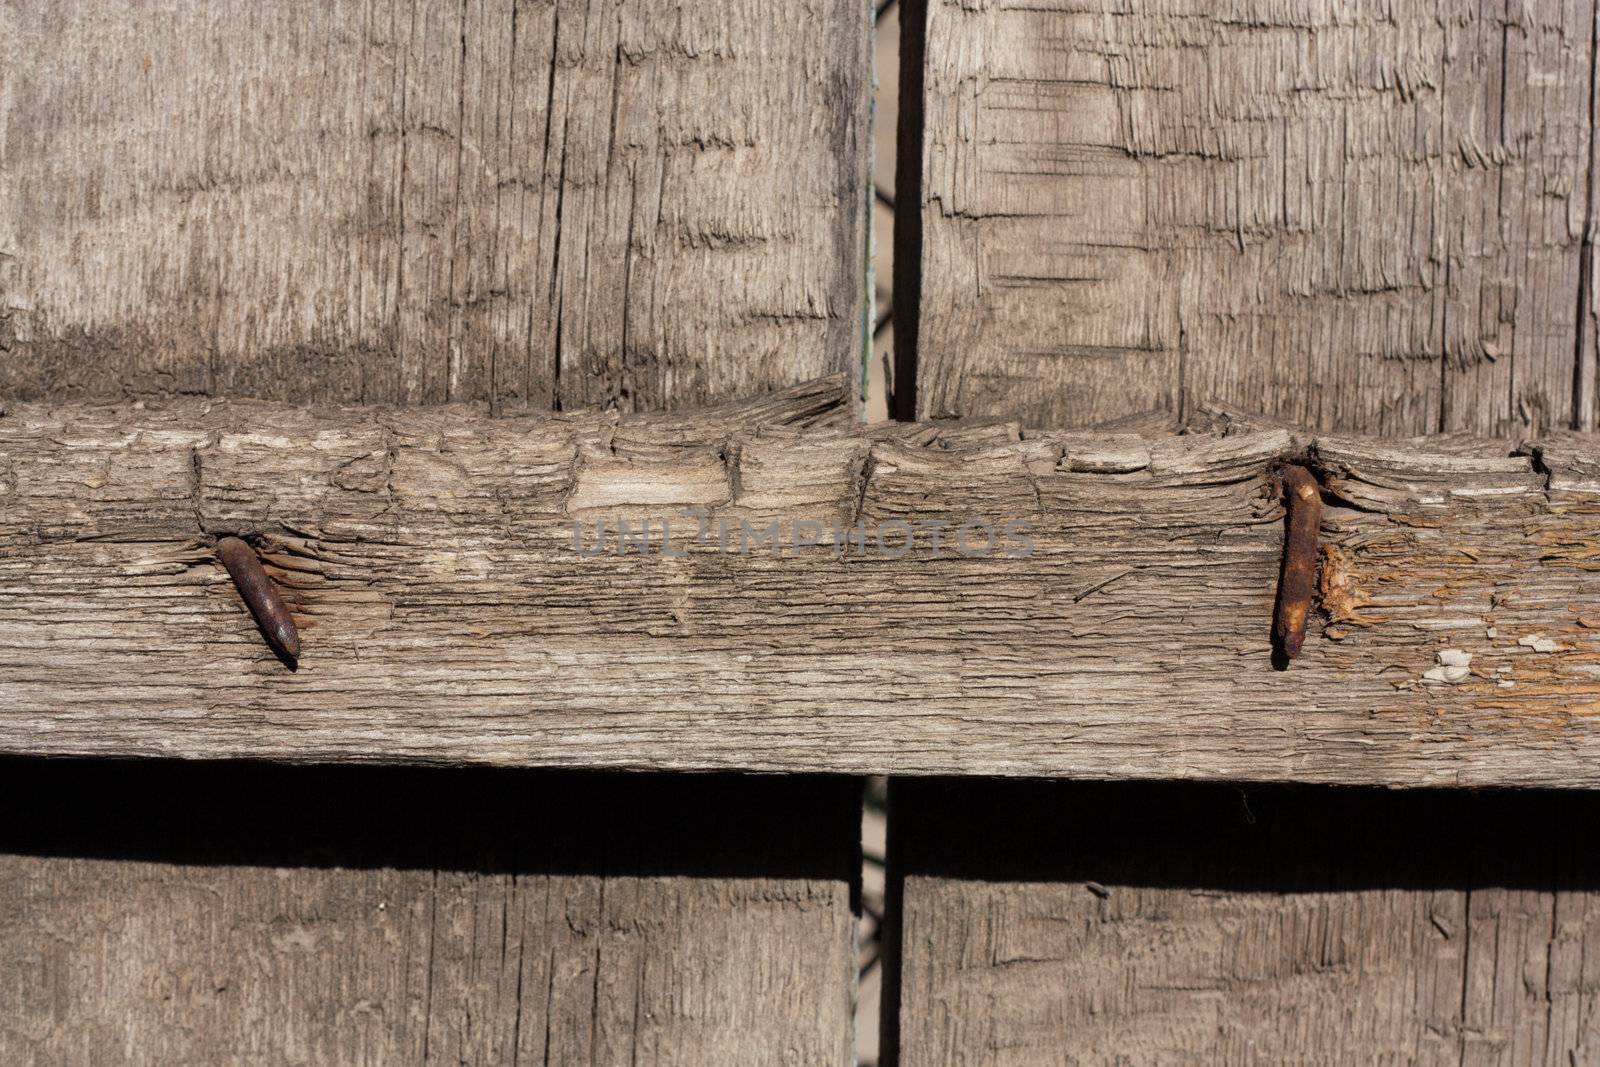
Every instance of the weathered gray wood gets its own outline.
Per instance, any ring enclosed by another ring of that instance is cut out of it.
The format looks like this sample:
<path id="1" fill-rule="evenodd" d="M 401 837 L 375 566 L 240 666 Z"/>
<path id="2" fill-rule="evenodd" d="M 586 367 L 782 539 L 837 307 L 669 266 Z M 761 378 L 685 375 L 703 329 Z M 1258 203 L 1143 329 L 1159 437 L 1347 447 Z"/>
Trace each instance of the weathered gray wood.
<path id="1" fill-rule="evenodd" d="M 376 777 L 323 766 L 302 771 L 200 770 L 165 763 L 126 772 L 107 762 L 11 761 L 0 772 L 0 1061 L 10 1063 L 682 1063 L 849 1063 L 854 976 L 854 883 L 859 871 L 859 788 L 850 780 L 723 781 L 649 775 L 620 779 L 407 772 Z M 839 377 L 729 408 L 734 425 L 850 420 L 848 385 Z M 509 486 L 530 474 L 511 453 L 479 456 L 490 479 Z M 21 519 L 11 455 L 0 461 L 0 523 Z M 71 509 L 98 497 L 94 474 L 57 483 Z M 303 420 L 294 409 L 278 409 L 257 427 L 269 452 L 274 434 Z M 194 681 L 209 668 L 160 637 L 153 642 Z M 164 468 L 150 473 L 169 495 L 202 473 Z M 432 413 L 428 424 L 448 434 L 460 408 Z M 365 694 L 392 682 L 371 674 L 353 683 Z M 325 484 L 360 481 L 359 462 Z M 611 420 L 592 414 L 572 422 L 600 430 Z M 676 420 L 665 416 L 651 424 L 670 435 Z M 0 560 L 23 561 L 8 541 Z M 0 592 L 0 613 L 19 603 Z M 142 745 L 145 756 L 177 752 Z"/>
<path id="2" fill-rule="evenodd" d="M 840 848 L 859 828 L 859 789 L 851 780 L 715 778 L 180 764 L 91 764 L 0 761 L 6 811 L 0 823 L 0 1060 L 9 1065 L 224 1064 L 811 1063 L 850 1063 L 854 851 Z"/>
<path id="3" fill-rule="evenodd" d="M 305 400 L 400 401 L 492 400 L 513 408 L 609 404 L 626 410 L 683 407 L 859 367 L 864 311 L 863 255 L 868 181 L 868 7 L 848 0 L 785 4 L 648 0 L 599 7 L 575 0 L 189 2 L 134 6 L 86 0 L 0 2 L 0 396 L 182 392 Z"/>
<path id="4" fill-rule="evenodd" d="M 1600 1048 L 1600 857 L 1590 845 L 1600 825 L 1596 795 L 1554 792 L 1513 795 L 1176 785 L 1083 785 L 899 780 L 893 785 L 894 880 L 904 946 L 896 1034 L 900 1064 L 1034 1065 L 1070 1063 L 1215 1064 L 1569 1064 L 1594 1062 Z"/>
<path id="5" fill-rule="evenodd" d="M 486 401 L 498 409 L 685 407 L 859 367 L 864 311 L 868 8 L 850 4 L 486 2 L 186 3 L 0 2 L 0 399 L 191 392 L 300 401 Z M 383 790 L 339 799 L 361 814 L 330 829 L 320 859 L 297 849 L 231 862 L 204 849 L 263 830 L 232 796 L 202 796 L 216 825 L 155 823 L 171 835 L 129 859 L 94 858 L 67 829 L 38 838 L 45 853 L 16 854 L 15 840 L 40 814 L 7 817 L 0 873 L 0 1062 L 64 1063 L 848 1062 L 853 977 L 851 880 L 858 861 L 852 784 L 814 781 L 710 790 L 652 776 L 628 788 L 629 810 L 608 807 L 594 788 L 566 806 L 536 777 L 528 787 L 552 802 L 537 829 L 490 814 L 398 871 L 355 861 L 378 826 L 403 837 L 412 828 Z M 632 870 L 628 858 L 647 846 L 622 827 L 643 817 L 674 850 L 657 870 Z M 57 791 L 101 796 L 109 770 L 77 763 Z M 324 768 L 294 778 L 294 789 L 325 795 L 343 772 Z M 0 522 L 14 521 L 9 459 L 0 462 Z M 485 473 L 511 484 L 527 472 L 484 454 Z M 846 418 L 847 390 L 833 381 L 820 408 Z M 460 813 L 426 775 L 399 780 Z M 744 818 L 754 840 L 719 835 L 719 821 Z M 525 845 L 517 872 L 496 857 L 507 842 Z M 325 812 L 297 807 L 295 828 L 322 826 Z M 57 487 L 81 504 L 96 491 L 70 479 Z M 452 789 L 484 790 L 483 773 L 452 779 Z M 176 665 L 193 652 L 157 639 Z M 364 692 L 390 683 L 372 674 L 355 682 Z"/>
<path id="6" fill-rule="evenodd" d="M 1497 434 L 1594 427 L 1594 374 L 1575 365 L 1593 148 L 1594 5 L 1566 0 L 1358 6 L 1237 1 L 1203 4 L 915 1 L 904 13 L 917 47 L 926 47 L 920 110 L 903 103 L 914 129 L 903 139 L 897 251 L 920 276 L 919 321 L 896 379 L 916 371 L 918 413 L 1030 417 L 1044 424 L 1078 426 L 1125 413 L 1215 398 L 1321 429 L 1398 434 L 1454 429 Z M 904 173 L 921 160 L 920 187 Z"/>
<path id="7" fill-rule="evenodd" d="M 1170 436 L 1021 433 L 1014 425 L 835 427 L 845 386 L 836 380 L 757 404 L 691 416 L 486 419 L 461 410 L 329 412 L 188 400 L 128 409 L 18 404 L 0 423 L 0 751 L 31 753 L 706 768 L 1433 784 L 1600 784 L 1594 657 L 1600 649 L 1600 573 L 1592 566 L 1600 514 L 1600 441 L 1555 437 L 1535 457 L 1491 441 L 1384 442 L 1244 429 Z M 1291 670 L 1273 670 L 1268 639 L 1282 532 L 1273 465 L 1306 452 L 1327 477 L 1321 619 Z M 228 532 L 259 538 L 299 620 L 306 652 L 290 672 L 266 649 L 209 545 Z M 742 520 L 785 541 L 812 522 L 821 546 L 739 552 Z M 962 556 L 953 526 L 986 521 L 996 534 L 990 553 Z M 655 528 L 649 553 L 617 554 L 617 520 Z M 903 522 L 948 523 L 937 552 L 925 527 L 902 555 Z M 865 528 L 868 549 L 835 551 L 828 529 Z M 574 522 L 592 551 L 598 522 L 613 530 L 601 556 L 575 550 Z M 696 507 L 707 513 L 709 544 L 691 544 Z M 675 539 L 664 553 L 659 524 L 671 520 Z"/>
<path id="8" fill-rule="evenodd" d="M 1596 8 L 1588 3 L 1398 5 L 960 3 L 914 0 L 904 11 L 910 46 L 928 55 L 902 128 L 896 287 L 920 294 L 901 322 L 897 382 L 916 379 L 915 413 L 1003 416 L 1035 425 L 1082 426 L 1154 408 L 1189 417 L 1216 401 L 1321 430 L 1390 434 L 1453 430 L 1524 435 L 1595 426 L 1593 211 Z M 1238 794 L 1159 786 L 1042 789 L 896 781 L 890 848 L 903 948 L 886 952 L 886 1029 L 902 1063 L 1588 1063 L 1600 1043 L 1592 913 L 1597 870 L 1580 854 L 1572 886 L 1547 876 L 1553 855 L 1595 833 L 1593 802 L 1310 792 L 1258 841 L 1241 836 Z M 1172 742 L 1133 770 L 1104 751 L 1117 735 L 1093 716 L 1071 737 L 1106 767 L 1060 769 L 1071 776 L 1191 777 L 1198 749 L 1192 727 L 1244 702 L 1254 710 L 1219 726 L 1217 778 L 1250 778 L 1251 728 L 1269 723 L 1299 756 L 1293 775 L 1321 781 L 1449 782 L 1449 778 L 1352 777 L 1323 765 L 1348 743 L 1352 769 L 1387 762 L 1379 735 L 1400 727 L 1438 771 L 1443 723 L 1496 734 L 1587 719 L 1595 698 L 1581 673 L 1545 676 L 1541 658 L 1595 647 L 1519 629 L 1533 619 L 1584 618 L 1594 593 L 1556 575 L 1587 555 L 1595 476 L 1585 443 L 1550 441 L 1534 488 L 1502 448 L 1435 440 L 1415 450 L 1298 437 L 1330 484 L 1323 580 L 1328 616 L 1307 657 L 1276 678 L 1261 669 L 1271 601 L 1255 604 L 1254 649 L 1224 666 L 1222 618 L 1244 616 L 1245 591 L 1273 582 L 1265 558 L 1236 584 L 1215 551 L 1236 541 L 1218 532 L 1208 565 L 1181 566 L 1187 506 L 1141 510 L 1150 543 L 1176 533 L 1165 560 L 1139 554 L 1103 570 L 1107 613 L 1050 647 L 1058 617 L 1040 618 L 1025 654 L 1048 663 L 1087 655 L 1102 673 L 1073 669 L 1078 691 L 1129 711 Z M 1509 664 L 1504 611 L 1516 613 L 1518 647 L 1563 649 Z M 1390 715 L 1421 691 L 1434 711 Z M 1482 713 L 1460 717 L 1463 684 Z M 1252 788 L 1258 818 L 1273 816 Z"/>

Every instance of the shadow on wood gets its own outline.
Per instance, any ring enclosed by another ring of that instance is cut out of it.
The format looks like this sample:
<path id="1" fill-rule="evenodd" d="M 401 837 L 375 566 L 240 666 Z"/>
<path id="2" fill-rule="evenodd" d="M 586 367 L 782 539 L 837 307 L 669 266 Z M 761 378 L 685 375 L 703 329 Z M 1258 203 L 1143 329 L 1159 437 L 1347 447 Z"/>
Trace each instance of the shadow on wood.
<path id="1" fill-rule="evenodd" d="M 1507 1063 L 1588 1062 L 1600 1048 L 1600 862 L 1593 845 L 1600 822 L 1600 796 L 1573 792 L 1465 792 L 1135 783 L 1101 784 L 930 780 L 894 782 L 891 804 L 890 921 L 902 947 L 885 975 L 899 974 L 900 1003 L 885 1008 L 886 1040 L 904 1065 L 949 1062 L 1026 1064 L 1128 1057 L 1131 1062 L 1474 1062 L 1483 1055 Z"/>
<path id="2" fill-rule="evenodd" d="M 0 760 L 0 1063 L 391 1063 L 632 1062 L 710 1063 L 849 1062 L 855 969 L 853 916 L 858 905 L 860 784 L 857 780 L 216 763 Z"/>

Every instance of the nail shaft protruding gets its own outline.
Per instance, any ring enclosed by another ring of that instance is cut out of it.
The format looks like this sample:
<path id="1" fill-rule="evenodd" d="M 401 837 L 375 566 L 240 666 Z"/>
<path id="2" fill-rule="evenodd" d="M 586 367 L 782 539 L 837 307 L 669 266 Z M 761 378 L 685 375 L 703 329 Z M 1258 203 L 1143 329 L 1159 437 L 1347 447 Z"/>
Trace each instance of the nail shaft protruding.
<path id="1" fill-rule="evenodd" d="M 222 537 L 217 546 L 218 555 L 270 645 L 284 657 L 296 661 L 301 650 L 297 629 L 291 615 L 272 582 L 265 573 L 253 548 L 237 537 Z"/>
<path id="2" fill-rule="evenodd" d="M 1320 488 L 1312 474 L 1304 466 L 1291 465 L 1284 468 L 1281 476 L 1286 510 L 1285 538 L 1274 628 L 1274 637 L 1285 658 L 1294 658 L 1301 650 L 1314 587 L 1321 512 Z"/>

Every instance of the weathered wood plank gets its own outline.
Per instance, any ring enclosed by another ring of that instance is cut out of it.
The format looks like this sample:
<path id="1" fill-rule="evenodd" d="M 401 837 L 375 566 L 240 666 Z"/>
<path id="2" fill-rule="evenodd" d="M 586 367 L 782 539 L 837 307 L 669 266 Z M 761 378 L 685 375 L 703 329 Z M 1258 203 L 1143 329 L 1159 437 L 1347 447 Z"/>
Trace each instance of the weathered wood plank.
<path id="1" fill-rule="evenodd" d="M 838 382 L 699 416 L 483 418 L 459 410 L 314 412 L 264 405 L 177 401 L 143 409 L 18 405 L 0 423 L 0 750 L 21 753 L 347 760 L 1431 784 L 1600 784 L 1599 586 L 1594 532 L 1600 525 L 1600 441 L 1561 436 L 1530 456 L 1490 441 L 1383 442 L 1247 429 L 1177 436 L 1023 433 L 1010 424 L 833 428 L 845 388 Z M 1306 458 L 1327 480 L 1321 579 L 1324 612 L 1291 670 L 1273 670 L 1269 633 L 1282 530 L 1271 472 L 1289 454 Z M 259 538 L 300 621 L 306 652 L 292 672 L 262 644 L 209 545 L 229 532 Z M 618 520 L 653 528 L 649 551 L 619 553 Z M 938 549 L 927 526 L 902 550 L 909 523 L 945 523 Z"/>
<path id="2" fill-rule="evenodd" d="M 1600 826 L 1596 795 L 1561 792 L 1498 794 L 1139 784 L 1111 785 L 896 780 L 893 786 L 891 903 L 898 909 L 904 946 L 894 1030 L 899 1064 L 1229 1063 L 1569 1065 L 1600 1057 L 1600 858 L 1589 844 Z"/>
<path id="3" fill-rule="evenodd" d="M 85 763 L 0 760 L 0 1057 L 7 1065 L 162 1063 L 396 1064 L 627 1063 L 849 1063 L 854 962 L 852 841 L 859 825 L 859 786 L 845 779 L 699 777 L 150 763 Z"/>
<path id="4" fill-rule="evenodd" d="M 455 5 L 399 0 L 293 0 L 145 5 L 54 0 L 0 4 L 0 396 L 181 392 L 313 401 L 423 402 L 485 399 L 520 410 L 607 403 L 627 410 L 690 406 L 859 367 L 864 310 L 863 267 L 867 178 L 868 8 L 845 0 L 783 4 L 646 0 L 601 8 L 579 0 L 491 0 Z"/>
<path id="5" fill-rule="evenodd" d="M 897 251 L 921 277 L 916 330 L 897 329 L 906 352 L 896 377 L 917 373 L 917 413 L 1028 417 L 1047 425 L 1080 426 L 1126 413 L 1214 398 L 1316 428 L 1390 434 L 1453 430 L 1508 434 L 1593 425 L 1592 372 L 1575 398 L 1576 348 L 1593 144 L 1594 5 L 1567 0 L 1506 4 L 1477 0 L 1400 7 L 1239 1 L 1210 4 L 914 1 L 904 19 L 927 63 L 902 149 Z M 903 174 L 920 160 L 920 179 Z"/>
<path id="6" fill-rule="evenodd" d="M 868 11 L 859 5 L 491 0 L 458 5 L 387 1 L 136 5 L 0 3 L 0 398 L 188 392 L 307 401 L 484 401 L 501 410 L 681 408 L 859 367 L 864 311 Z M 338 821 L 319 848 L 219 855 L 217 843 L 300 827 L 225 796 L 207 825 L 159 820 L 116 855 L 95 855 L 84 833 L 25 808 L 0 836 L 0 1059 L 9 1062 L 592 1063 L 849 1062 L 859 807 L 854 784 L 830 780 L 721 786 L 654 776 L 565 798 L 563 776 L 515 779 L 546 807 L 530 816 L 487 769 L 447 779 L 450 789 L 496 800 L 471 807 L 435 777 L 403 775 L 392 790 L 351 788 L 345 770 L 320 768 L 262 784 L 275 795 L 306 792 L 394 822 Z M 842 379 L 778 412 L 756 401 L 751 423 L 849 412 Z M 438 832 L 398 870 L 369 854 L 368 834 L 404 836 L 425 823 Z M 95 761 L 75 763 L 55 791 L 102 796 L 112 772 Z M 610 821 L 647 825 L 673 852 L 652 869 L 627 858 L 660 850 Z M 460 829 L 404 803 L 413 789 L 463 819 Z M 485 453 L 482 472 L 510 486 L 527 473 Z M 292 811 L 320 830 L 328 815 L 313 804 Z M 14 521 L 7 455 L 0 512 Z M 172 791 L 199 772 L 162 768 Z M 95 490 L 62 484 L 74 501 Z"/>
<path id="7" fill-rule="evenodd" d="M 1594 140 L 1593 111 L 1596 7 L 1582 0 L 1548 0 L 1505 7 L 1459 0 L 1446 13 L 1440 96 L 1443 101 L 1442 162 L 1447 169 L 1439 212 L 1445 252 L 1443 430 L 1595 428 L 1581 419 L 1585 402 L 1573 388 L 1585 238 Z"/>

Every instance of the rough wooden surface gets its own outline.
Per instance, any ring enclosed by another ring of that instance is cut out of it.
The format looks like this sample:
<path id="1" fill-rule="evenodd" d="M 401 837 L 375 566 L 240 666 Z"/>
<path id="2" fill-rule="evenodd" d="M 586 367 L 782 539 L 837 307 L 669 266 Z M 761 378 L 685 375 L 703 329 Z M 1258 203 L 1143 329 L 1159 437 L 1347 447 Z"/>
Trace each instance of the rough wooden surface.
<path id="1" fill-rule="evenodd" d="M 854 961 L 851 898 L 859 864 L 850 848 L 859 827 L 859 786 L 848 780 L 614 776 L 552 773 L 0 760 L 0 1060 L 9 1065 L 226 1064 L 849 1064 Z"/>
<path id="2" fill-rule="evenodd" d="M 1600 1058 L 1600 861 L 1588 843 L 1600 829 L 1600 797 L 1574 793 L 1473 794 L 1259 787 L 896 781 L 891 799 L 897 876 L 891 890 L 903 911 L 902 1008 L 897 1037 L 900 1065 L 1193 1064 L 1491 1064 L 1568 1066 Z"/>
<path id="3" fill-rule="evenodd" d="M 917 254 L 919 329 L 898 332 L 917 352 L 899 363 L 898 380 L 916 370 L 918 413 L 1023 417 L 1062 427 L 1197 399 L 1225 401 L 1322 429 L 1398 434 L 1453 430 L 1506 434 L 1594 426 L 1592 226 L 1594 4 L 1572 0 L 1460 0 L 1428 5 L 1286 5 L 1250 0 L 1208 4 L 912 1 L 902 16 L 926 52 L 920 107 L 902 112 L 922 128 L 902 143 L 898 255 Z M 905 173 L 921 160 L 920 186 Z"/>
<path id="4" fill-rule="evenodd" d="M 1600 526 L 1600 441 L 1555 437 L 1526 456 L 1490 441 L 1381 442 L 1236 426 L 1183 436 L 1023 433 L 1011 424 L 838 428 L 845 387 L 838 381 L 699 416 L 482 418 L 460 410 L 331 412 L 187 400 L 143 408 L 15 404 L 0 426 L 0 750 L 16 753 L 350 760 L 1434 784 L 1600 784 L 1600 607 L 1595 532 Z M 1292 669 L 1274 670 L 1269 636 L 1283 528 L 1273 471 L 1285 456 L 1300 456 L 1326 478 L 1320 617 Z M 305 651 L 293 672 L 268 651 L 211 550 L 224 533 L 257 538 L 299 621 Z M 812 523 L 823 545 L 741 551 L 741 520 L 785 543 Z M 655 525 L 649 553 L 617 554 L 618 520 Z M 867 550 L 836 553 L 828 529 L 865 528 Z M 939 550 L 924 527 L 909 552 L 899 523 L 946 522 Z M 972 520 L 994 528 L 993 550 L 972 530 L 963 556 L 954 526 Z M 696 507 L 706 512 L 711 544 L 692 545 Z M 669 555 L 659 535 L 666 519 L 675 523 Z"/>
<path id="5" fill-rule="evenodd" d="M 91 0 L 0 3 L 0 395 L 202 393 L 307 401 L 429 402 L 478 399 L 531 410 L 605 403 L 627 410 L 687 406 L 858 367 L 864 333 L 869 8 L 846 0 L 783 3 L 646 1 L 597 6 L 576 0 L 498 0 L 461 4 L 376 0 L 107 4 Z"/>

